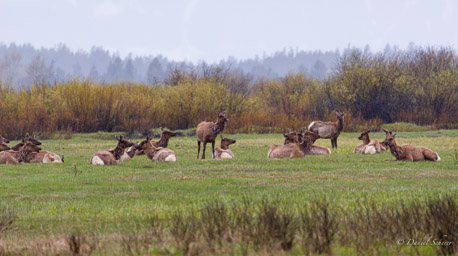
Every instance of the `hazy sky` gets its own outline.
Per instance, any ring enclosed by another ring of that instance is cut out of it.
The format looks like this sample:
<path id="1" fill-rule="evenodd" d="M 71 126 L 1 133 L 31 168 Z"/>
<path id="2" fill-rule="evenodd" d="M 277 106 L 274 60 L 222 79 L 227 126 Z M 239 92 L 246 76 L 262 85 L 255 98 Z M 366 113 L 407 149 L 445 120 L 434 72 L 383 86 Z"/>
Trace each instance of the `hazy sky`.
<path id="1" fill-rule="evenodd" d="M 255 1 L 245 0 L 154 0 L 150 1 L 140 0 L 0 0 L 0 42 L 7 44 L 12 42 L 21 43 L 29 43 L 38 47 L 53 47 L 63 42 L 73 50 L 82 49 L 88 51 L 94 46 L 101 46 L 124 57 L 129 53 L 136 55 L 155 55 L 160 54 L 174 60 L 182 60 L 197 61 L 202 59 L 210 62 L 233 56 L 237 58 L 248 58 L 292 47 L 299 50 L 328 50 L 343 49 L 350 45 L 358 47 L 370 46 L 372 50 L 382 50 L 387 43 L 405 49 L 411 41 L 420 46 L 448 46 L 458 49 L 458 1 L 450 0 L 388 0 L 330 1 L 280 0 L 276 1 L 264 0 Z"/>

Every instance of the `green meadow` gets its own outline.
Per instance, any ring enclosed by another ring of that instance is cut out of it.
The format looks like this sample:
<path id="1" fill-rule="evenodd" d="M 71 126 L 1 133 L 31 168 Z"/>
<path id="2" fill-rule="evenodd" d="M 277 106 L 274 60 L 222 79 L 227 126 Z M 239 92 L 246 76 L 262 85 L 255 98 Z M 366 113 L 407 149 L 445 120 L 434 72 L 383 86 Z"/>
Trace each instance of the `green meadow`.
<path id="1" fill-rule="evenodd" d="M 64 254 L 69 234 L 85 234 L 86 238 L 97 236 L 100 240 L 94 254 L 180 254 L 188 252 L 175 248 L 172 241 L 165 242 L 168 249 L 130 252 L 125 245 L 124 236 L 149 230 L 152 215 L 165 220 L 174 212 L 197 212 L 209 202 L 216 201 L 234 205 L 249 200 L 253 205 L 269 199 L 283 209 L 298 212 L 303 205 L 315 201 L 325 200 L 341 210 L 352 209 L 362 200 L 382 205 L 394 205 L 450 195 L 456 198 L 458 186 L 457 150 L 458 142 L 458 130 L 438 130 L 440 131 L 398 132 L 396 138 L 398 144 L 409 144 L 426 147 L 437 151 L 441 158 L 441 162 L 397 162 L 389 151 L 374 155 L 353 154 L 353 148 L 360 144 L 357 133 L 342 133 L 338 140 L 338 149 L 332 151 L 332 155 L 309 156 L 299 159 L 267 159 L 267 151 L 272 144 L 283 144 L 283 136 L 279 134 L 227 134 L 228 138 L 238 140 L 230 147 L 236 159 L 218 160 L 196 160 L 197 148 L 196 137 L 173 137 L 168 146 L 177 154 L 178 162 L 152 162 L 145 156 L 138 156 L 114 166 L 93 166 L 89 164 L 90 157 L 98 150 L 116 146 L 115 133 L 74 134 L 71 140 L 42 140 L 41 148 L 65 156 L 64 164 L 25 164 L 14 166 L 0 165 L 0 204 L 3 217 L 8 212 L 14 212 L 13 222 L 8 229 L 0 232 L 0 253 L 23 254 Z M 212 251 L 206 254 L 246 254 L 242 249 L 233 251 Z M 372 139 L 384 140 L 385 133 L 370 133 Z M 336 249 L 335 254 L 354 254 L 352 249 Z M 331 147 L 330 140 L 317 140 L 316 145 Z M 282 253 L 303 254 L 298 248 Z M 435 249 L 423 249 L 426 254 L 436 254 Z M 207 158 L 211 156 L 211 144 L 207 144 Z M 417 250 L 407 248 L 405 254 L 411 254 Z M 15 145 L 16 141 L 11 141 L 8 145 Z"/>

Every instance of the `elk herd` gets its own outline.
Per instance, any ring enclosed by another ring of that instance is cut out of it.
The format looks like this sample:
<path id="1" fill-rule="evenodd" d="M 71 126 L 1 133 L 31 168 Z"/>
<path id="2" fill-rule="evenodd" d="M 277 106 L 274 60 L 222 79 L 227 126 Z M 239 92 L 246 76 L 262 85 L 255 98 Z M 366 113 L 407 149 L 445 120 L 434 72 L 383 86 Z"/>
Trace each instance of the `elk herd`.
<path id="1" fill-rule="evenodd" d="M 308 127 L 303 129 L 299 132 L 291 130 L 283 135 L 285 139 L 283 145 L 272 145 L 267 154 L 267 158 L 296 158 L 311 155 L 331 154 L 331 149 L 313 144 L 318 139 L 330 139 L 332 148 L 337 148 L 337 139 L 343 129 L 345 112 L 335 111 L 337 121 L 333 122 L 314 121 L 310 123 Z M 174 151 L 168 148 L 169 139 L 178 134 L 161 128 L 161 133 L 159 141 L 152 141 L 151 137 L 147 137 L 141 143 L 135 143 L 126 139 L 122 136 L 116 136 L 117 144 L 115 148 L 97 151 L 90 159 L 90 163 L 94 165 L 113 165 L 131 159 L 135 156 L 144 155 L 152 161 L 164 161 L 171 162 L 178 161 Z M 413 161 L 427 160 L 432 161 L 440 161 L 439 155 L 434 151 L 426 148 L 409 145 L 398 146 L 395 140 L 396 134 L 391 131 L 383 130 L 387 136 L 383 142 L 370 138 L 368 129 L 357 138 L 364 143 L 355 147 L 354 153 L 369 154 L 380 153 L 389 150 L 396 160 Z M 40 148 L 41 142 L 34 137 L 27 134 L 24 139 L 12 148 L 8 146 L 9 140 L 0 136 L 0 164 L 43 163 L 64 163 L 64 157 Z M 203 147 L 201 159 L 205 159 L 206 143 L 212 143 L 212 159 L 226 159 L 236 157 L 229 147 L 237 141 L 221 135 L 228 120 L 226 112 L 218 113 L 216 122 L 210 122 L 204 121 L 199 123 L 196 130 L 197 140 L 197 159 L 199 159 L 201 143 Z M 219 134 L 221 141 L 220 147 L 215 148 L 215 144 Z"/>

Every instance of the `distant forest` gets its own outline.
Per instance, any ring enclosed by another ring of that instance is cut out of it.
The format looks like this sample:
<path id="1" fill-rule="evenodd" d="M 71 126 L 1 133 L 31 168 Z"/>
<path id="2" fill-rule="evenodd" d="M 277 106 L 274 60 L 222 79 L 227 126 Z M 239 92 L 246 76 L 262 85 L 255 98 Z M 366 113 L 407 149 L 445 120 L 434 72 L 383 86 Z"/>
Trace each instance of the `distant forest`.
<path id="1" fill-rule="evenodd" d="M 178 70 L 188 73 L 193 72 L 199 74 L 212 67 L 218 67 L 250 77 L 254 81 L 261 79 L 274 79 L 283 77 L 289 73 L 300 73 L 321 80 L 331 74 L 341 55 L 340 50 L 330 51 L 301 51 L 290 49 L 278 51 L 270 55 L 266 54 L 261 57 L 257 56 L 251 59 L 239 60 L 233 57 L 229 57 L 216 63 L 208 63 L 201 61 L 194 63 L 185 61 L 179 62 L 171 60 L 164 56 L 128 56 L 122 59 L 117 53 L 112 53 L 100 47 L 93 47 L 90 52 L 80 51 L 73 51 L 63 44 L 53 48 L 36 48 L 30 44 L 18 45 L 13 43 L 9 45 L 0 43 L 0 80 L 4 86 L 17 89 L 35 84 L 65 82 L 76 78 L 81 80 L 87 78 L 95 82 L 105 82 L 110 83 L 127 81 L 150 84 L 164 84 L 171 72 Z M 396 49 L 388 45 L 384 52 Z"/>

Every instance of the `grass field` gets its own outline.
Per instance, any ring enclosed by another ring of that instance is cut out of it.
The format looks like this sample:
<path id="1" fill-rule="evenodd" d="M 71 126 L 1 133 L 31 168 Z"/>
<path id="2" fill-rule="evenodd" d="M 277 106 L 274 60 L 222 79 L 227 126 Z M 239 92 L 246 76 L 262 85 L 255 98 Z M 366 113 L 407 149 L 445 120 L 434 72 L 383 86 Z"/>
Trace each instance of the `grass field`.
<path id="1" fill-rule="evenodd" d="M 71 140 L 43 140 L 42 148 L 65 156 L 65 164 L 24 164 L 17 166 L 0 165 L 0 203 L 3 209 L 14 210 L 15 218 L 10 230 L 0 232 L 0 246 L 4 253 L 35 254 L 34 250 L 46 253 L 55 253 L 62 249 L 69 234 L 84 234 L 88 237 L 95 235 L 100 238 L 102 246 L 95 250 L 95 254 L 126 254 L 126 249 L 122 246 L 123 236 L 148 229 L 152 212 L 161 218 L 167 218 L 175 211 L 196 212 L 208 202 L 217 201 L 229 203 L 237 203 L 248 199 L 255 204 L 265 199 L 275 201 L 282 208 L 298 211 L 305 203 L 320 200 L 326 200 L 339 209 L 353 209 L 360 200 L 390 205 L 430 198 L 438 198 L 446 194 L 456 197 L 458 180 L 457 156 L 458 130 L 397 133 L 397 144 L 410 144 L 426 147 L 437 151 L 443 161 L 437 162 L 398 162 L 389 152 L 373 155 L 353 154 L 353 148 L 361 143 L 356 133 L 342 133 L 338 141 L 339 148 L 330 155 L 310 156 L 300 159 L 288 159 L 274 160 L 266 158 L 268 148 L 273 144 L 283 144 L 283 138 L 280 134 L 258 135 L 244 134 L 226 135 L 238 142 L 230 147 L 237 158 L 226 160 L 196 160 L 197 147 L 195 137 L 177 137 L 171 139 L 169 146 L 177 155 L 179 161 L 174 163 L 152 162 L 144 156 L 139 156 L 115 166 L 91 166 L 88 161 L 95 151 L 115 146 L 114 134 L 74 134 Z M 153 254 L 183 253 L 170 243 L 165 251 L 153 251 Z M 342 248 L 333 251 L 337 254 L 353 254 L 354 250 Z M 384 133 L 370 133 L 373 139 L 384 140 Z M 330 147 L 330 140 L 318 140 L 315 144 Z M 406 248 L 402 252 L 412 254 L 417 250 Z M 426 253 L 436 253 L 433 249 L 420 248 Z M 286 253 L 302 254 L 298 248 Z M 207 151 L 207 157 L 211 155 L 211 145 Z M 233 254 L 224 250 L 223 254 Z M 9 143 L 14 146 L 16 140 Z"/>

